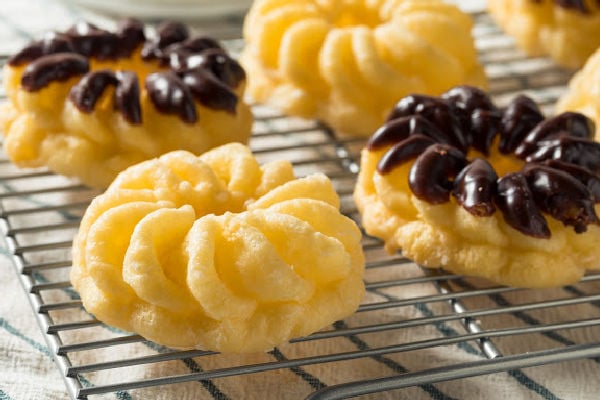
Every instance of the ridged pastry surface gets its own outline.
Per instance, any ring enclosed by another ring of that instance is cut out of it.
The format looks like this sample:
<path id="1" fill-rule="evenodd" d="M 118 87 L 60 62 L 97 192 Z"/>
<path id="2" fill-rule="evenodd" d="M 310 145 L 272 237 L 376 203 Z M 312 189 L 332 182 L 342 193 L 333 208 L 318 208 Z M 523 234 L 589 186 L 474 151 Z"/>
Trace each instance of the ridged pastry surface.
<path id="1" fill-rule="evenodd" d="M 600 3 L 596 0 L 562 1 L 548 0 L 488 0 L 487 5 L 489 11 L 501 28 L 514 37 L 518 46 L 531 56 L 548 55 L 561 66 L 574 69 L 581 67 L 587 59 L 600 45 Z"/>
<path id="2" fill-rule="evenodd" d="M 73 246 L 73 264 L 71 280 L 88 312 L 110 325 L 139 334 L 158 343 L 176 348 L 196 348 L 230 353 L 266 351 L 291 338 L 307 335 L 355 312 L 365 292 L 362 277 L 364 258 L 360 244 L 361 234 L 355 223 L 339 212 L 339 199 L 329 179 L 320 173 L 296 180 L 288 161 L 275 161 L 260 166 L 246 146 L 234 143 L 216 148 L 198 157 L 181 150 L 133 166 L 121 173 L 104 194 L 95 199 L 85 213 Z"/>
<path id="3" fill-rule="evenodd" d="M 414 92 L 439 94 L 453 86 L 463 83 L 484 87 L 486 83 L 483 69 L 478 62 L 471 31 L 472 19 L 456 7 L 439 0 L 374 0 L 368 1 L 346 0 L 295 0 L 291 1 L 271 0 L 259 0 L 254 3 L 245 20 L 244 29 L 245 48 L 240 60 L 248 73 L 248 92 L 255 101 L 272 105 L 289 114 L 322 120 L 341 134 L 368 136 L 381 124 L 392 107 L 403 96 Z"/>

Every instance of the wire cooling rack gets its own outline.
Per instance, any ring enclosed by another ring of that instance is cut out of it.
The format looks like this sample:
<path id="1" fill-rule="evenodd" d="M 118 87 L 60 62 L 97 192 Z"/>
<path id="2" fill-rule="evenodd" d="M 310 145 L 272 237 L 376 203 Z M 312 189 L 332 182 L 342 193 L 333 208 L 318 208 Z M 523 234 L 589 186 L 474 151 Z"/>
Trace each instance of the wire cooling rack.
<path id="1" fill-rule="evenodd" d="M 309 337 L 297 339 L 260 357 L 232 357 L 201 351 L 180 351 L 161 347 L 134 335 L 107 327 L 83 311 L 79 298 L 69 284 L 70 246 L 81 216 L 96 192 L 45 170 L 18 170 L 2 153 L 0 160 L 0 226 L 21 282 L 71 397 L 79 400 L 113 393 L 126 400 L 130 391 L 199 384 L 214 398 L 228 398 L 219 388 L 234 378 L 240 387 L 251 387 L 265 375 L 281 374 L 282 385 L 290 385 L 289 372 L 305 385 L 303 397 L 314 399 L 337 399 L 376 393 L 376 398 L 385 398 L 385 393 L 417 387 L 430 391 L 434 383 L 589 358 L 600 363 L 600 274 L 590 274 L 576 285 L 550 290 L 529 290 L 501 287 L 435 270 L 423 270 L 400 255 L 386 255 L 379 241 L 365 235 L 363 245 L 367 261 L 366 272 L 367 298 L 355 315 Z M 255 106 L 256 124 L 251 146 L 261 162 L 282 158 L 291 160 L 299 176 L 320 170 L 331 178 L 341 198 L 342 212 L 360 222 L 351 198 L 363 140 L 338 138 L 318 123 L 285 117 L 267 108 Z M 549 111 L 571 75 L 545 59 L 527 58 L 513 48 L 512 41 L 500 33 L 485 14 L 475 14 L 477 45 L 491 81 L 490 91 L 500 106 L 516 93 L 527 93 Z M 470 357 L 434 365 L 427 362 L 433 350 L 442 348 L 468 352 Z M 381 364 L 387 372 L 374 368 L 374 373 L 362 373 L 356 362 Z M 323 379 L 319 374 L 323 368 L 336 371 L 335 378 Z M 340 339 L 347 344 L 342 350 L 327 343 Z M 538 335 L 540 340 L 520 340 Z"/>

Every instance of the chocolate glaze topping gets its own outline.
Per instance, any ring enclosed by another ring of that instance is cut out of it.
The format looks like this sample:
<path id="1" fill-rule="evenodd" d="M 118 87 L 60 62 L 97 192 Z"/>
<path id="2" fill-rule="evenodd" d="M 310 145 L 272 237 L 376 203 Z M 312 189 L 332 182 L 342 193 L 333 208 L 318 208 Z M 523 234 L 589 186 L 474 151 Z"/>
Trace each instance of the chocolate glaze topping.
<path id="1" fill-rule="evenodd" d="M 155 58 L 160 58 L 160 56 L 169 45 L 182 42 L 189 38 L 189 33 L 187 28 L 183 23 L 169 21 L 161 24 L 157 27 L 155 39 L 146 43 L 142 49 L 141 54 L 144 59 Z"/>
<path id="2" fill-rule="evenodd" d="M 428 147 L 436 142 L 429 137 L 421 134 L 414 134 L 393 146 L 398 148 L 392 148 L 392 151 L 386 152 L 379 162 L 377 168 L 382 173 L 388 173 L 397 165 L 403 164 L 409 160 L 413 159 L 425 151 Z"/>
<path id="3" fill-rule="evenodd" d="M 522 142 L 532 129 L 536 127 L 545 118 L 533 100 L 526 96 L 520 95 L 513 100 L 504 112 L 501 121 L 501 129 L 499 149 L 503 154 L 508 154 L 514 152 L 517 146 Z"/>
<path id="4" fill-rule="evenodd" d="M 600 177 L 592 172 L 588 169 L 577 165 L 568 163 L 559 160 L 549 159 L 541 163 L 555 169 L 561 170 L 566 172 L 585 185 L 592 196 L 594 203 L 600 203 Z"/>
<path id="5" fill-rule="evenodd" d="M 150 74 L 146 79 L 145 86 L 152 101 L 160 112 L 168 114 L 176 114 L 185 122 L 192 123 L 197 120 L 197 115 L 193 100 L 193 96 L 189 87 L 187 87 L 181 78 L 173 71 L 162 72 Z"/>
<path id="6" fill-rule="evenodd" d="M 73 53 L 75 50 L 68 35 L 56 32 L 48 32 L 39 40 L 33 42 L 8 59 L 8 64 L 12 66 L 19 66 L 38 59 L 39 58 L 46 55 L 60 53 Z"/>
<path id="7" fill-rule="evenodd" d="M 231 91 L 227 85 L 220 80 L 212 73 L 205 69 L 197 69 L 186 72 L 182 74 L 182 79 L 196 99 L 206 106 L 211 108 L 224 110 L 234 114 L 237 103 L 237 95 Z"/>
<path id="8" fill-rule="evenodd" d="M 79 22 L 69 29 L 66 34 L 70 39 L 76 53 L 80 54 L 86 57 L 93 57 L 99 60 L 106 60 L 115 59 L 119 56 L 118 47 L 118 36 L 99 28 L 93 24 L 85 22 Z"/>
<path id="9" fill-rule="evenodd" d="M 597 175 L 600 171 L 600 167 L 599 163 L 600 157 L 600 143 L 587 139 L 569 136 L 562 130 L 559 135 L 550 139 L 544 140 L 539 142 L 537 151 L 525 158 L 525 162 L 532 162 L 543 161 L 549 159 L 559 160 L 586 168 Z"/>
<path id="10" fill-rule="evenodd" d="M 442 132 L 447 142 L 452 144 L 461 150 L 465 150 L 468 144 L 468 138 L 461 134 L 459 116 L 451 110 L 449 104 L 444 100 L 428 96 L 418 95 L 413 95 L 403 98 L 396 106 L 387 120 L 392 120 L 404 116 L 417 115 L 422 117 L 432 123 L 436 128 Z"/>
<path id="11" fill-rule="evenodd" d="M 468 86 L 459 86 L 438 97 L 412 95 L 400 100 L 385 124 L 377 130 L 367 143 L 368 151 L 385 151 L 377 166 L 379 174 L 388 174 L 400 165 L 413 161 L 408 178 L 411 191 L 420 199 L 435 205 L 449 201 L 451 194 L 464 209 L 476 216 L 489 216 L 499 209 L 507 223 L 524 234 L 538 238 L 550 238 L 550 231 L 545 215 L 560 221 L 578 233 L 584 232 L 589 224 L 600 224 L 594 208 L 594 203 L 600 203 L 600 144 L 592 139 L 594 132 L 593 122 L 581 114 L 570 111 L 545 120 L 536 103 L 526 96 L 518 96 L 503 110 L 497 108 L 484 91 Z M 466 155 L 471 147 L 488 156 L 497 134 L 499 138 L 498 150 L 504 154 L 522 159 L 525 163 L 521 170 L 499 177 L 491 164 L 482 158 L 467 159 Z"/>
<path id="12" fill-rule="evenodd" d="M 137 78 L 133 72 L 127 71 L 122 71 L 116 72 L 109 70 L 100 70 L 91 72 L 84 76 L 79 83 L 72 88 L 69 94 L 69 98 L 83 113 L 92 113 L 97 102 L 108 86 L 115 86 L 113 98 L 114 108 L 120 112 L 126 120 L 133 124 L 137 124 L 141 123 L 141 109 L 139 95 L 139 86 Z"/>
<path id="13" fill-rule="evenodd" d="M 66 53 L 57 53 L 37 59 L 26 67 L 23 73 L 21 83 L 24 90 L 31 92 L 37 91 L 55 81 L 65 81 L 73 77 L 85 74 L 89 71 L 89 61 L 84 57 L 76 54 Z"/>
<path id="14" fill-rule="evenodd" d="M 554 0 L 555 4 L 561 7 L 569 9 L 573 9 L 584 14 L 591 12 L 586 4 L 585 0 Z M 541 3 L 543 0 L 531 0 L 536 3 Z M 596 0 L 597 3 L 600 7 L 600 0 Z"/>
<path id="15" fill-rule="evenodd" d="M 29 63 L 22 76 L 22 87 L 29 92 L 42 89 L 51 82 L 86 73 L 91 69 L 86 59 L 92 58 L 102 61 L 112 61 L 129 57 L 141 46 L 141 58 L 147 62 L 157 62 L 160 67 L 169 70 L 150 75 L 144 84 L 155 107 L 161 112 L 178 115 L 186 123 L 195 123 L 198 119 L 195 100 L 206 107 L 234 113 L 239 100 L 234 90 L 247 76 L 238 62 L 232 59 L 216 40 L 206 37 L 191 37 L 184 24 L 173 22 L 162 23 L 157 29 L 155 38 L 146 40 L 143 23 L 134 19 L 120 21 L 114 34 L 87 22 L 78 23 L 63 33 L 49 33 L 39 40 L 33 42 L 9 59 L 9 64 L 14 67 Z M 92 72 L 73 88 L 68 98 L 83 112 L 92 113 L 97 101 L 109 86 L 115 86 L 114 101 L 115 107 L 129 123 L 138 124 L 142 123 L 139 84 L 132 71 L 97 71 Z"/>
<path id="16" fill-rule="evenodd" d="M 530 131 L 516 148 L 514 152 L 517 157 L 521 158 L 525 158 L 533 152 L 537 150 L 539 141 L 552 137 L 559 131 L 566 131 L 571 136 L 586 138 L 593 138 L 594 134 L 594 127 L 590 120 L 581 114 L 572 112 L 565 112 L 561 114 L 547 119 L 541 122 Z"/>
<path id="17" fill-rule="evenodd" d="M 471 146 L 483 154 L 487 156 L 489 155 L 489 150 L 495 138 L 500 132 L 501 121 L 502 115 L 500 111 L 496 110 L 475 109 L 470 116 L 469 124 L 464 128 L 471 132 Z"/>
<path id="18" fill-rule="evenodd" d="M 423 117 L 419 115 L 403 117 L 391 120 L 376 131 L 368 142 L 367 147 L 371 150 L 375 150 L 400 141 L 407 138 L 410 135 L 420 135 L 428 137 L 438 142 L 447 143 L 447 138 L 438 128 Z"/>
<path id="19" fill-rule="evenodd" d="M 476 158 L 459 172 L 455 177 L 452 193 L 455 197 L 458 203 L 475 216 L 487 216 L 492 215 L 495 211 L 494 199 L 496 184 L 498 177 L 492 166 L 484 159 L 480 158 Z"/>
<path id="20" fill-rule="evenodd" d="M 409 173 L 409 185 L 414 194 L 420 198 L 426 198 L 429 203 L 436 204 L 448 202 L 453 188 L 453 181 L 457 174 L 466 166 L 467 162 L 465 155 L 455 147 L 446 144 L 434 143 L 426 148 L 424 152 L 417 158 Z"/>
<path id="21" fill-rule="evenodd" d="M 593 223 L 598 224 L 598 218 L 594 210 L 594 198 L 590 194 L 585 184 L 579 181 L 567 172 L 542 165 L 529 164 L 524 167 L 523 171 L 533 195 L 535 203 L 541 211 L 549 214 L 566 225 L 573 226 L 577 233 L 585 232 L 588 224 Z"/>
<path id="22" fill-rule="evenodd" d="M 542 214 L 540 209 L 535 202 L 531 190 L 528 185 L 526 177 L 521 173 L 510 173 L 497 180 L 496 194 L 494 199 L 496 205 L 503 215 L 505 221 L 511 226 L 518 230 L 523 234 L 537 238 L 549 238 L 551 233 L 546 220 Z"/>
<path id="23" fill-rule="evenodd" d="M 44 35 L 41 40 L 37 40 L 32 42 L 10 58 L 7 63 L 12 66 L 19 66 L 31 62 L 47 55 L 64 52 L 75 53 L 88 58 L 94 58 L 100 60 L 113 60 L 130 57 L 132 53 L 145 39 L 142 22 L 134 19 L 125 19 L 118 24 L 116 32 L 112 33 L 101 29 L 94 25 L 86 22 L 81 22 L 76 24 L 63 33 L 57 32 L 50 32 Z"/>

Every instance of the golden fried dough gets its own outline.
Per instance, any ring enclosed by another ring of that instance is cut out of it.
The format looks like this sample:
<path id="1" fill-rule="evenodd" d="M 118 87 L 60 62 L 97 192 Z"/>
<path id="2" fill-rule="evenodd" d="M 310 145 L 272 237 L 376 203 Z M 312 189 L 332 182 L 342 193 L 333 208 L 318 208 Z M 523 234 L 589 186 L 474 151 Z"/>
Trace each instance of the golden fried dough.
<path id="1" fill-rule="evenodd" d="M 361 233 L 354 222 L 339 212 L 339 199 L 329 179 L 320 173 L 296 180 L 289 162 L 276 161 L 260 166 L 246 146 L 232 143 L 214 149 L 198 157 L 183 151 L 176 151 L 133 166 L 123 171 L 105 192 L 94 200 L 86 211 L 74 242 L 71 281 L 80 294 L 85 308 L 103 322 L 122 329 L 135 332 L 158 343 L 176 348 L 195 348 L 225 352 L 245 352 L 266 351 L 292 338 L 310 334 L 354 312 L 362 299 L 364 292 L 362 277 L 364 261 L 361 245 Z"/>
<path id="2" fill-rule="evenodd" d="M 549 56 L 560 65 L 569 68 L 580 68 L 600 44 L 600 4 L 594 0 L 573 1 L 533 0 L 488 0 L 487 4 L 489 12 L 499 25 L 503 29 L 514 38 L 518 46 L 531 56 Z"/>
<path id="3" fill-rule="evenodd" d="M 596 130 L 596 140 L 600 140 L 599 130 L 600 124 L 600 47 L 588 60 L 582 69 L 575 74 L 569 83 L 566 91 L 562 94 L 557 103 L 556 108 L 556 112 L 573 111 L 585 114 L 595 122 Z"/>
<path id="4" fill-rule="evenodd" d="M 486 82 L 483 69 L 478 62 L 471 32 L 472 24 L 471 18 L 454 6 L 439 0 L 386 0 L 370 1 L 336 0 L 321 1 L 315 0 L 259 0 L 254 3 L 245 20 L 244 35 L 246 46 L 240 59 L 248 74 L 248 92 L 255 101 L 270 104 L 288 114 L 322 120 L 341 134 L 368 136 L 381 124 L 387 114 L 400 97 L 415 92 L 438 94 L 455 85 L 463 83 L 485 86 Z"/>

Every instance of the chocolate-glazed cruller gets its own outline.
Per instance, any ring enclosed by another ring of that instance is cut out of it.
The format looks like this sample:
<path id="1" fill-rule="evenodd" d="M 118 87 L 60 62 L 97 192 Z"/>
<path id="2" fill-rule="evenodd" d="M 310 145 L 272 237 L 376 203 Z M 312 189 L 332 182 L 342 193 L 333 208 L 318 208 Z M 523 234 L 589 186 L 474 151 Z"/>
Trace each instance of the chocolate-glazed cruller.
<path id="1" fill-rule="evenodd" d="M 400 100 L 387 121 L 369 140 L 361 155 L 361 166 L 354 196 L 367 233 L 382 238 L 388 251 L 402 250 L 403 254 L 425 267 L 443 267 L 455 273 L 484 277 L 502 284 L 527 287 L 548 287 L 572 283 L 580 279 L 587 269 L 600 269 L 600 220 L 600 143 L 591 140 L 594 130 L 593 123 L 580 113 L 568 112 L 546 119 L 532 99 L 519 95 L 504 109 L 497 108 L 483 91 L 469 86 L 458 86 L 439 97 L 412 95 Z"/>
<path id="2" fill-rule="evenodd" d="M 9 59 L 5 71 L 5 85 L 9 102 L 3 106 L 0 116 L 8 156 L 17 165 L 23 167 L 37 167 L 45 165 L 57 173 L 78 178 L 90 186 L 104 188 L 114 179 L 118 172 L 135 163 L 178 149 L 201 153 L 222 144 L 234 141 L 245 143 L 251 134 L 252 116 L 248 105 L 243 102 L 246 77 L 245 71 L 214 39 L 206 37 L 191 37 L 186 27 L 178 22 L 166 22 L 158 26 L 153 37 L 147 39 L 142 23 L 131 18 L 120 22 L 113 33 L 84 22 L 76 24 L 65 32 L 51 32 L 31 43 Z"/>
<path id="3" fill-rule="evenodd" d="M 136 332 L 148 339 L 174 348 L 196 348 L 230 353 L 266 351 L 292 338 L 302 336 L 323 328 L 355 311 L 364 296 L 363 272 L 364 266 L 360 231 L 354 222 L 339 212 L 339 199 L 330 181 L 322 173 L 296 179 L 288 161 L 274 161 L 260 166 L 248 147 L 232 142 L 198 156 L 180 150 L 133 166 L 120 173 L 107 190 L 93 201 L 85 213 L 73 245 L 73 262 L 71 280 L 86 309 L 101 321 L 124 330 Z"/>

